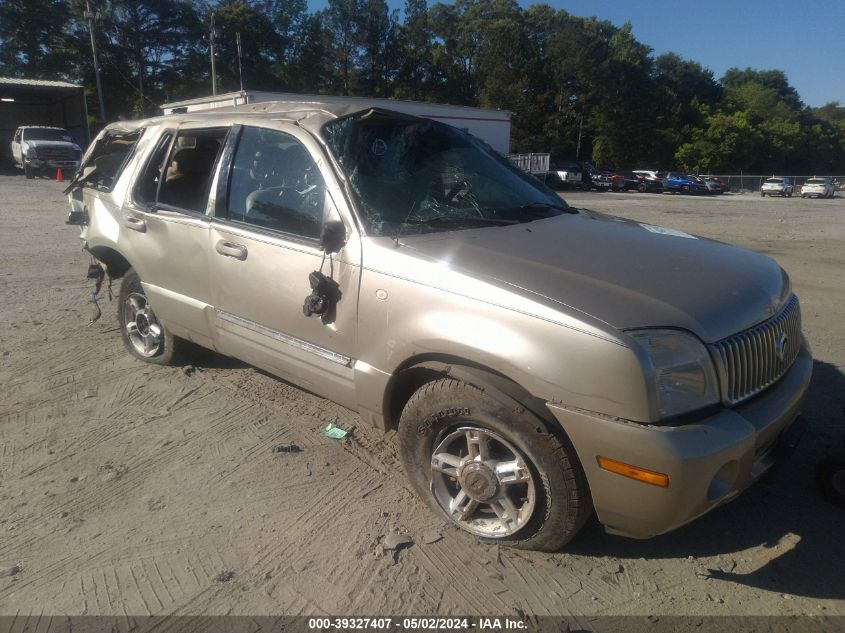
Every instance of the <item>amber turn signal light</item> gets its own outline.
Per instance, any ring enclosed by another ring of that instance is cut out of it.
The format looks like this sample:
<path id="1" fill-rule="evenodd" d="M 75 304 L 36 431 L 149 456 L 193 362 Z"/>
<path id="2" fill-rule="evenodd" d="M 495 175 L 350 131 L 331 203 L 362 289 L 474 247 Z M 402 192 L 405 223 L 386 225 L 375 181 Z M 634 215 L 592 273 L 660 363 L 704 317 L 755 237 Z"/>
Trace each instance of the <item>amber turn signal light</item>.
<path id="1" fill-rule="evenodd" d="M 631 465 L 601 456 L 597 456 L 598 466 L 604 470 L 653 485 L 665 488 L 669 486 L 669 477 L 665 474 Z"/>

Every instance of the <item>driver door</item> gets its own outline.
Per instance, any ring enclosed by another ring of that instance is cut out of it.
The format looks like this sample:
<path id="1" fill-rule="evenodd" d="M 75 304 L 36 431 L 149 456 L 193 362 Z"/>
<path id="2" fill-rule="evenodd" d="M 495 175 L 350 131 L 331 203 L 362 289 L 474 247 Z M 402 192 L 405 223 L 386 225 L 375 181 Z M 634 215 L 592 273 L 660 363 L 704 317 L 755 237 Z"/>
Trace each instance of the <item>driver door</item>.
<path id="1" fill-rule="evenodd" d="M 233 141 L 233 155 L 219 176 L 217 204 L 210 229 L 210 268 L 217 348 L 347 406 L 355 403 L 352 362 L 356 355 L 357 297 L 360 275 L 360 242 L 352 227 L 343 199 L 318 145 L 309 135 L 291 125 L 279 123 L 278 127 L 243 126 Z M 332 318 L 308 317 L 303 314 L 303 302 L 312 291 L 308 274 L 319 270 L 336 281 L 341 294 Z M 345 247 L 331 258 L 324 258 L 318 242 L 327 207 L 345 217 L 348 238 Z"/>

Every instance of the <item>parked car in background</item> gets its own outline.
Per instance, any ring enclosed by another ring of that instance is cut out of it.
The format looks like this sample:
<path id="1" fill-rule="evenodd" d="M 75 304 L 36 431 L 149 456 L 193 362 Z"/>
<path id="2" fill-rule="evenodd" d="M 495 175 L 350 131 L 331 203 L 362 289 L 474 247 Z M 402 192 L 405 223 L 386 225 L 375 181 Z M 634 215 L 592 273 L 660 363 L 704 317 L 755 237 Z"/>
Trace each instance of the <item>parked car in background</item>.
<path id="1" fill-rule="evenodd" d="M 661 183 L 664 190 L 667 188 L 666 172 L 654 170 L 649 170 L 639 169 L 632 172 L 638 176 L 653 180 L 659 180 Z"/>
<path id="2" fill-rule="evenodd" d="M 706 184 L 693 176 L 684 173 L 674 172 L 668 172 L 666 175 L 666 189 L 674 193 L 687 194 L 700 194 L 709 193 Z"/>
<path id="3" fill-rule="evenodd" d="M 617 188 L 624 191 L 635 190 L 639 190 L 640 184 L 641 182 L 639 177 L 631 171 L 621 170 L 616 170 L 614 175 L 616 183 L 618 183 Z"/>
<path id="4" fill-rule="evenodd" d="M 720 178 L 713 176 L 708 176 L 699 176 L 704 182 L 709 183 L 713 182 L 719 185 L 720 193 L 725 193 L 731 190 L 730 185 Z"/>
<path id="5" fill-rule="evenodd" d="M 699 176 L 699 179 L 704 182 L 708 189 L 711 194 L 720 194 L 724 193 L 727 189 L 727 184 L 715 177 L 709 176 Z"/>
<path id="6" fill-rule="evenodd" d="M 114 123 L 101 132 L 66 191 L 82 225 L 81 242 L 108 278 L 122 278 L 116 312 L 122 342 L 133 359 L 159 365 L 178 363 L 186 339 L 249 363 L 359 412 L 364 422 L 396 434 L 398 454 L 413 489 L 441 519 L 491 543 L 555 551 L 569 541 L 594 513 L 611 532 L 644 539 L 677 528 L 736 498 L 789 452 L 806 426 L 799 414 L 814 365 L 802 333 L 800 305 L 786 272 L 770 257 L 675 230 L 570 207 L 559 196 L 470 135 L 443 123 L 386 110 L 364 100 L 302 104 L 277 103 Z M 772 499 L 770 513 L 783 512 L 790 499 Z"/>
<path id="7" fill-rule="evenodd" d="M 614 174 L 611 170 L 603 169 L 597 169 L 590 174 L 592 188 L 601 191 L 609 191 L 615 188 L 613 180 Z M 620 188 L 621 182 L 617 180 L 616 187 L 617 191 Z"/>
<path id="8" fill-rule="evenodd" d="M 583 164 L 577 161 L 558 161 L 551 164 L 544 180 L 545 184 L 553 188 L 558 189 L 583 188 L 584 181 L 583 178 L 585 171 Z"/>
<path id="9" fill-rule="evenodd" d="M 807 179 L 801 189 L 801 198 L 811 197 L 833 198 L 835 194 L 835 189 L 831 178 L 827 177 L 816 177 Z"/>
<path id="10" fill-rule="evenodd" d="M 792 183 L 788 178 L 782 177 L 772 177 L 766 179 L 762 184 L 760 193 L 761 197 L 776 195 L 783 197 L 792 197 L 794 188 Z"/>
<path id="11" fill-rule="evenodd" d="M 655 175 L 647 175 L 634 172 L 634 173 L 638 180 L 637 190 L 642 193 L 663 193 L 665 188 L 664 184 L 664 180 L 655 173 Z"/>
<path id="12" fill-rule="evenodd" d="M 82 151 L 68 131 L 62 128 L 39 126 L 23 126 L 16 129 L 11 144 L 11 152 L 16 166 L 24 171 L 26 177 L 32 179 L 37 173 L 50 171 L 54 174 L 59 167 L 67 172 L 69 177 L 79 168 Z"/>

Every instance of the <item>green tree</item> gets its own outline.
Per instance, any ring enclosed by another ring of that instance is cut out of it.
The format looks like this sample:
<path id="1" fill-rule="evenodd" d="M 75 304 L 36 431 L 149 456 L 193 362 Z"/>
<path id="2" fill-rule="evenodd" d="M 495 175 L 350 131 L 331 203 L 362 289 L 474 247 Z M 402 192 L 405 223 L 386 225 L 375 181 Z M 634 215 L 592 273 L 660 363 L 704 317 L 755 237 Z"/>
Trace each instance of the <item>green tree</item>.
<path id="1" fill-rule="evenodd" d="M 286 37 L 277 30 L 271 15 L 271 2 L 248 3 L 243 0 L 223 0 L 212 7 L 215 14 L 218 81 L 222 92 L 238 90 L 240 85 L 237 44 L 237 33 L 241 33 L 241 55 L 244 87 L 255 90 L 281 90 L 289 88 L 281 76 L 279 62 L 283 59 L 290 44 Z"/>
<path id="2" fill-rule="evenodd" d="M 362 90 L 370 96 L 389 97 L 389 85 L 398 64 L 396 60 L 396 40 L 398 32 L 398 14 L 389 10 L 386 0 L 363 0 L 356 31 L 360 49 L 360 73 Z"/>
<path id="3" fill-rule="evenodd" d="M 426 0 L 405 0 L 405 22 L 398 26 L 397 38 L 399 59 L 399 69 L 396 79 L 394 92 L 397 97 L 414 100 L 425 100 L 428 95 L 428 84 L 431 80 L 432 68 L 432 34 Z"/>
<path id="4" fill-rule="evenodd" d="M 70 4 L 65 0 L 3 0 L 0 4 L 0 75 L 13 76 L 25 76 L 29 78 L 54 79 L 60 78 L 75 79 L 65 71 L 67 66 L 63 53 L 67 45 L 67 34 L 66 27 L 71 17 Z"/>
<path id="5" fill-rule="evenodd" d="M 329 0 L 325 15 L 324 25 L 331 38 L 336 80 L 334 87 L 344 95 L 350 95 L 355 86 L 357 79 L 357 59 L 359 52 L 359 21 L 363 5 L 361 0 Z"/>
<path id="6" fill-rule="evenodd" d="M 656 112 L 652 123 L 653 165 L 672 165 L 676 148 L 689 140 L 692 130 L 704 125 L 706 108 L 711 108 L 717 104 L 722 94 L 722 86 L 715 79 L 712 72 L 696 62 L 683 59 L 675 53 L 667 53 L 654 58 L 653 81 Z"/>

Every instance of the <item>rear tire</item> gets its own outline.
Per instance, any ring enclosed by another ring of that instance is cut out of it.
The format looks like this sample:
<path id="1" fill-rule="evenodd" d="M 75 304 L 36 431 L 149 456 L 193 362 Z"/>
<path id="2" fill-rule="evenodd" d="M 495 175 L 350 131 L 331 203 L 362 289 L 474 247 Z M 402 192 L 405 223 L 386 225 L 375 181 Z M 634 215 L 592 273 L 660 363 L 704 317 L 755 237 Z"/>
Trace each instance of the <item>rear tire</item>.
<path id="1" fill-rule="evenodd" d="M 171 334 L 155 315 L 145 295 L 140 278 L 134 269 L 130 269 L 124 277 L 120 287 L 118 307 L 118 317 L 122 338 L 126 348 L 132 356 L 145 362 L 161 365 L 176 364 L 183 342 Z"/>
<path id="2" fill-rule="evenodd" d="M 558 550 L 571 540 L 584 524 L 593 508 L 585 475 L 572 445 L 564 434 L 555 435 L 541 422 L 523 409 L 505 405 L 472 385 L 450 378 L 444 378 L 423 385 L 410 399 L 403 410 L 398 431 L 401 458 L 408 477 L 416 492 L 434 512 L 485 542 L 546 551 Z"/>

